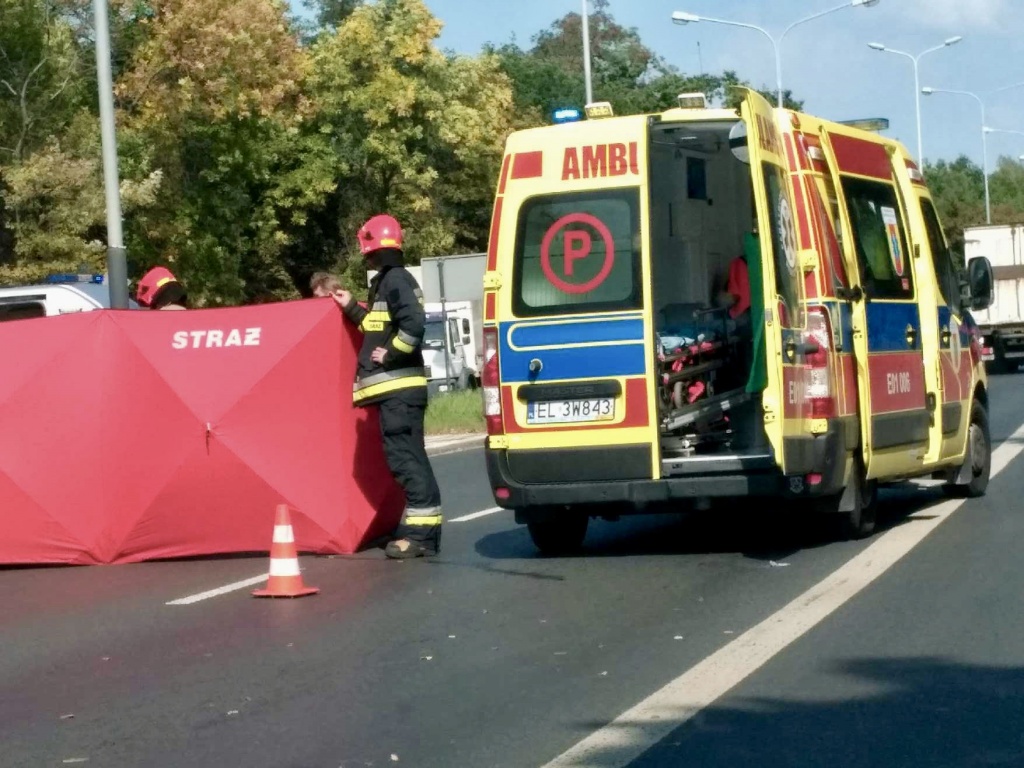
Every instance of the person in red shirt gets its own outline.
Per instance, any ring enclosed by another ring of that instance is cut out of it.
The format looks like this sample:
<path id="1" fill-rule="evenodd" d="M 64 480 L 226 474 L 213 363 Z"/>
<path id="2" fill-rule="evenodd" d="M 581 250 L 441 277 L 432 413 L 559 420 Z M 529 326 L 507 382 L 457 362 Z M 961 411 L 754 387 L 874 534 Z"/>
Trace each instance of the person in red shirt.
<path id="1" fill-rule="evenodd" d="M 736 322 L 737 327 L 748 327 L 750 323 L 749 312 L 751 305 L 749 270 L 748 265 L 744 256 L 738 256 L 730 262 L 725 290 L 719 297 L 719 305 L 728 308 L 729 317 Z"/>

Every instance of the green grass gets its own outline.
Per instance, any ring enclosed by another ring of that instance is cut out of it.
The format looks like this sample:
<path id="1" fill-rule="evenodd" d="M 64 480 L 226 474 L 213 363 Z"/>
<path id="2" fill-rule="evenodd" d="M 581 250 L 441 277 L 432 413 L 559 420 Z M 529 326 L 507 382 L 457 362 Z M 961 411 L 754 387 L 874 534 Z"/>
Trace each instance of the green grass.
<path id="1" fill-rule="evenodd" d="M 482 392 L 479 389 L 448 393 L 440 393 L 430 399 L 425 418 L 425 433 L 431 435 L 483 432 L 485 428 L 483 409 Z"/>

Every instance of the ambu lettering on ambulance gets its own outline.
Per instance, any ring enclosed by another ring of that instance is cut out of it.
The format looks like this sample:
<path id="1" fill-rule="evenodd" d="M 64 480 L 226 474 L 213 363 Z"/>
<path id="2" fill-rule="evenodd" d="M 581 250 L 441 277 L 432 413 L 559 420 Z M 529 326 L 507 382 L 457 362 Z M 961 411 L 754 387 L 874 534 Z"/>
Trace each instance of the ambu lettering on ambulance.
<path id="1" fill-rule="evenodd" d="M 638 160 L 638 142 L 629 143 L 616 143 L 585 146 L 581 148 L 573 147 L 566 148 L 563 160 L 562 181 L 572 180 L 640 174 Z"/>
<path id="2" fill-rule="evenodd" d="M 217 329 L 174 332 L 172 339 L 172 348 L 178 350 L 189 349 L 235 347 L 260 345 L 262 328 L 230 329 L 223 330 Z"/>

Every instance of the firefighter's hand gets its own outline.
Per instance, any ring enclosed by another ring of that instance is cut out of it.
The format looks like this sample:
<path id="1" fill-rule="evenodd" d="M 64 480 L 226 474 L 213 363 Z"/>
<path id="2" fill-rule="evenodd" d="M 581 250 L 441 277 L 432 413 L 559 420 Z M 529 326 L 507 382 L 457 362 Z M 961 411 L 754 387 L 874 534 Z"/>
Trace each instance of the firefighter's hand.
<path id="1" fill-rule="evenodd" d="M 345 309 L 352 303 L 352 296 L 350 291 L 342 289 L 339 289 L 332 294 L 332 297 L 341 308 Z"/>
<path id="2" fill-rule="evenodd" d="M 384 364 L 387 353 L 387 349 L 383 347 L 377 347 L 372 353 L 371 358 L 375 363 Z"/>

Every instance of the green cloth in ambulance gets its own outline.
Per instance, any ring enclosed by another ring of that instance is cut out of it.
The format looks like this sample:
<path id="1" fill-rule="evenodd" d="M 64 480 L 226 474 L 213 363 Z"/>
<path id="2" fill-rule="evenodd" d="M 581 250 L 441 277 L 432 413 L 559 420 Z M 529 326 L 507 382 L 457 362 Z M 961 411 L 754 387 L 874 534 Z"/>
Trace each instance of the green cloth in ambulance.
<path id="1" fill-rule="evenodd" d="M 763 271 L 759 235 L 749 232 L 744 235 L 744 256 L 747 263 L 750 286 L 750 308 L 752 343 L 751 357 L 752 361 L 751 369 L 746 386 L 746 392 L 754 394 L 763 391 L 767 383 L 767 360 L 765 343 L 764 298 Z"/>

